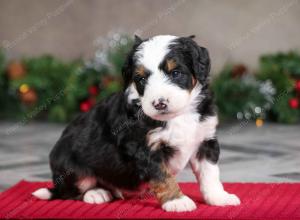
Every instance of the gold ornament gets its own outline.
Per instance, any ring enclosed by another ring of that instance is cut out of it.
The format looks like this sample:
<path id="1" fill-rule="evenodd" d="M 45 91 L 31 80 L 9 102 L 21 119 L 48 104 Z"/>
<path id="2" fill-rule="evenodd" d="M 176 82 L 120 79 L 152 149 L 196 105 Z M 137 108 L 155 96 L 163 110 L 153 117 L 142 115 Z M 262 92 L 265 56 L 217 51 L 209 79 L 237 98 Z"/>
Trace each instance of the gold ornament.
<path id="1" fill-rule="evenodd" d="M 256 126 L 258 127 L 262 127 L 264 123 L 263 119 L 259 118 L 257 119 L 256 120 Z"/>
<path id="2" fill-rule="evenodd" d="M 30 88 L 28 84 L 22 84 L 19 88 L 19 92 L 22 93 L 27 93 L 30 89 Z"/>

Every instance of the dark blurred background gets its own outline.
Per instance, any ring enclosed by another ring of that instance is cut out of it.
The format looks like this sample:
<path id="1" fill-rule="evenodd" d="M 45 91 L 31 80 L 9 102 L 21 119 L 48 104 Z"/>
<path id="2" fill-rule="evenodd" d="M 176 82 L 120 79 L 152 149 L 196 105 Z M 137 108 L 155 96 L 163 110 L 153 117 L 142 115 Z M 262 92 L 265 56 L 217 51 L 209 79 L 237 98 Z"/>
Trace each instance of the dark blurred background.
<path id="1" fill-rule="evenodd" d="M 120 75 L 122 64 L 136 34 L 143 38 L 164 34 L 183 36 L 196 35 L 195 41 L 209 50 L 212 62 L 211 83 L 220 117 L 219 137 L 222 145 L 221 166 L 223 181 L 282 182 L 300 180 L 299 162 L 300 150 L 299 120 L 300 82 L 300 28 L 300 0 L 259 0 L 247 1 L 231 0 L 227 1 L 205 0 L 154 0 L 150 1 L 126 0 L 29 0 L 25 1 L 11 0 L 0 0 L 0 169 L 0 191 L 24 178 L 31 180 L 47 180 L 51 177 L 48 165 L 48 154 L 67 122 L 82 112 L 89 111 L 95 103 L 122 88 L 122 81 Z M 195 181 L 188 168 L 177 177 L 181 181 Z"/>

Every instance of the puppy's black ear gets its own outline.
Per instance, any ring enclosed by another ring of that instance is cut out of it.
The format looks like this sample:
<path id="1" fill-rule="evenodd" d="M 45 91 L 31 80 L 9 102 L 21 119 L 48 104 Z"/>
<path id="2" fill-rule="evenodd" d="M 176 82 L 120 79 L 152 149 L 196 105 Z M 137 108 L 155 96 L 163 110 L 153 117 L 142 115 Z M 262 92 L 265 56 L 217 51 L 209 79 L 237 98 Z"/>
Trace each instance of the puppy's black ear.
<path id="1" fill-rule="evenodd" d="M 134 68 L 134 55 L 137 49 L 137 48 L 143 41 L 141 38 L 136 35 L 135 36 L 133 47 L 129 53 L 128 54 L 124 64 L 122 68 L 122 75 L 124 83 L 124 89 L 126 89 L 132 81 L 133 74 Z"/>
<path id="2" fill-rule="evenodd" d="M 207 49 L 203 47 L 196 45 L 195 46 L 193 55 L 194 71 L 195 75 L 198 81 L 203 84 L 204 83 L 205 83 L 209 74 L 211 65 L 210 60 L 209 54 Z"/>
<path id="3" fill-rule="evenodd" d="M 190 35 L 187 37 L 193 39 L 197 36 L 194 35 Z"/>
<path id="4" fill-rule="evenodd" d="M 142 43 L 143 41 L 139 36 L 135 35 L 134 38 L 134 44 L 138 44 L 138 45 Z"/>
<path id="5" fill-rule="evenodd" d="M 132 80 L 133 68 L 133 53 L 134 55 L 133 49 L 127 56 L 127 57 L 124 64 L 122 68 L 122 74 L 124 85 L 124 89 L 125 91 L 127 87 L 128 87 Z"/>

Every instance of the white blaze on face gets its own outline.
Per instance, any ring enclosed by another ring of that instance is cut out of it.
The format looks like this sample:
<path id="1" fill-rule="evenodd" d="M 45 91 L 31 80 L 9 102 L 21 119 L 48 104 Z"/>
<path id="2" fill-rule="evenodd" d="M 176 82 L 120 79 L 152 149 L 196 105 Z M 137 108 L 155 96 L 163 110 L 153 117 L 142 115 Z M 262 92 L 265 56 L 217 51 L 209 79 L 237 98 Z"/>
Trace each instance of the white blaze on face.
<path id="1" fill-rule="evenodd" d="M 139 50 L 136 54 L 138 64 L 143 66 L 152 73 L 149 77 L 148 77 L 143 96 L 141 98 L 141 102 L 144 113 L 153 118 L 159 120 L 167 120 L 173 117 L 177 114 L 186 106 L 189 101 L 190 93 L 186 90 L 181 88 L 177 85 L 171 82 L 170 81 L 163 71 L 159 70 L 159 66 L 163 61 L 165 57 L 170 51 L 169 47 L 177 37 L 173 36 L 166 35 L 162 36 L 158 36 L 154 37 L 143 43 L 139 46 Z M 160 114 L 154 107 L 152 103 L 160 99 L 161 98 L 167 101 L 167 114 Z"/>

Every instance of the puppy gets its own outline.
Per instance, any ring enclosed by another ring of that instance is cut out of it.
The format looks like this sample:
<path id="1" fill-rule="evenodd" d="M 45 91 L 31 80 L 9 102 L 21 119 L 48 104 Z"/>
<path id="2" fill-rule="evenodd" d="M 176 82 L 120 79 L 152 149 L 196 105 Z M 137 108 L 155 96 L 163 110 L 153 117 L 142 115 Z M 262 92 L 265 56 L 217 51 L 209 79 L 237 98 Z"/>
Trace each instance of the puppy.
<path id="1" fill-rule="evenodd" d="M 208 76 L 210 68 L 210 59 L 206 49 L 197 45 L 191 37 L 179 37 L 165 35 L 143 40 L 136 37 L 134 46 L 128 56 L 122 72 L 124 80 L 124 90 L 104 100 L 93 108 L 90 112 L 82 114 L 69 124 L 54 147 L 50 155 L 50 165 L 53 175 L 54 187 L 50 189 L 42 188 L 32 194 L 41 199 L 80 199 L 85 202 L 99 204 L 123 197 L 122 192 L 129 190 L 137 190 L 144 182 L 148 184 L 165 211 L 190 211 L 196 208 L 195 203 L 181 192 L 174 178 L 189 162 L 198 182 L 206 204 L 222 206 L 229 205 L 236 205 L 240 203 L 238 197 L 225 191 L 219 177 L 219 169 L 217 164 L 219 157 L 219 147 L 215 132 L 218 121 L 214 108 L 211 94 L 208 89 Z"/>

